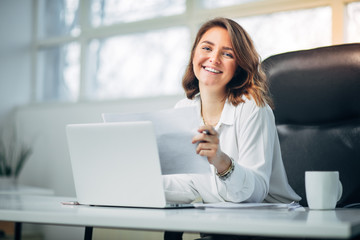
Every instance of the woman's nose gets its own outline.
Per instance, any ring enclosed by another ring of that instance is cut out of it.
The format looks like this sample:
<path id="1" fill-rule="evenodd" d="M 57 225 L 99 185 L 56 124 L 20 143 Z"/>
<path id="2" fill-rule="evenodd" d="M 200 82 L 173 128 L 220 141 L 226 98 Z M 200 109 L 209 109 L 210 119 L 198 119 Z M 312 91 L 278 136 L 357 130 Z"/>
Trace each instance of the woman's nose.
<path id="1" fill-rule="evenodd" d="M 221 63 L 220 58 L 219 52 L 217 51 L 213 51 L 211 56 L 210 57 L 210 62 L 215 64 L 219 64 Z"/>

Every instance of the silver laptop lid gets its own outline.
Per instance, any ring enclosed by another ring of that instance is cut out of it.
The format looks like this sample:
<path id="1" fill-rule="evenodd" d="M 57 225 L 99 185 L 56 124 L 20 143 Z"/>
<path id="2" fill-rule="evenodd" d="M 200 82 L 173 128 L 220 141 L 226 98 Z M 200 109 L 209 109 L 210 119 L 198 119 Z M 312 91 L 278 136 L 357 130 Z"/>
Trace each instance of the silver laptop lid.
<path id="1" fill-rule="evenodd" d="M 80 204 L 137 207 L 153 207 L 158 208 L 165 207 L 166 203 L 161 174 L 161 171 L 155 134 L 153 126 L 151 122 L 122 122 L 120 123 L 111 123 L 77 124 L 67 125 L 66 130 L 77 199 Z"/>

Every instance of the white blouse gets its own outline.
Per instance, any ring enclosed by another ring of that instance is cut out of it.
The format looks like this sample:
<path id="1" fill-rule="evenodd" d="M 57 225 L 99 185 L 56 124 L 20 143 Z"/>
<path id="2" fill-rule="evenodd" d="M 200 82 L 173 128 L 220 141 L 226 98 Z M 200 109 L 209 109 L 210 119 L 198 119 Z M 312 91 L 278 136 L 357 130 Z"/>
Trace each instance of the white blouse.
<path id="1" fill-rule="evenodd" d="M 272 110 L 267 104 L 265 107 L 258 107 L 254 100 L 250 100 L 244 97 L 245 103 L 241 103 L 236 107 L 227 101 L 226 102 L 219 121 L 215 129 L 219 133 L 220 149 L 235 161 L 235 168 L 230 177 L 225 180 L 219 179 L 215 172 L 215 168 L 211 165 L 211 174 L 187 174 L 163 175 L 165 194 L 168 202 L 179 202 L 188 203 L 200 198 L 206 203 L 221 202 L 225 201 L 232 202 L 278 202 L 289 203 L 293 201 L 300 201 L 301 198 L 293 191 L 288 182 L 281 155 L 280 146 Z M 200 103 L 200 95 L 198 94 L 193 100 L 183 99 L 176 104 L 175 108 L 190 106 L 196 106 L 200 117 L 201 108 Z M 204 125 L 201 119 L 199 125 Z"/>

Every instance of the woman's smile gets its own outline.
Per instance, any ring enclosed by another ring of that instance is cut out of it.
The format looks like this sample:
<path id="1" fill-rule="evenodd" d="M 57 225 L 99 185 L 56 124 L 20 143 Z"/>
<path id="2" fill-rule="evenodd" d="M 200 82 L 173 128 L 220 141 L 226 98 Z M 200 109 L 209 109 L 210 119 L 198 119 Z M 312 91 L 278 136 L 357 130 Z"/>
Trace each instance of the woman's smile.
<path id="1" fill-rule="evenodd" d="M 227 83 L 233 78 L 237 66 L 234 52 L 230 37 L 226 29 L 219 27 L 214 27 L 206 31 L 196 47 L 193 59 L 193 69 L 196 77 L 199 81 L 199 87 L 210 87 L 218 91 L 223 92 L 226 88 Z"/>
<path id="2" fill-rule="evenodd" d="M 212 67 L 202 66 L 204 70 L 205 70 L 212 73 L 219 74 L 223 72 Z"/>

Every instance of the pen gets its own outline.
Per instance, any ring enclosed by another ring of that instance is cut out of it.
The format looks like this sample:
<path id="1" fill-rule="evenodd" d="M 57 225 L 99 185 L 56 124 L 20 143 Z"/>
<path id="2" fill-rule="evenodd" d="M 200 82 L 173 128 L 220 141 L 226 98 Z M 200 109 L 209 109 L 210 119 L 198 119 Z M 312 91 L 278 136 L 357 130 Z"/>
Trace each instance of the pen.
<path id="1" fill-rule="evenodd" d="M 63 201 L 65 202 L 61 202 L 61 204 L 66 205 L 81 205 L 76 201 Z"/>
<path id="2" fill-rule="evenodd" d="M 202 131 L 203 134 L 210 135 L 210 132 L 207 130 Z"/>

